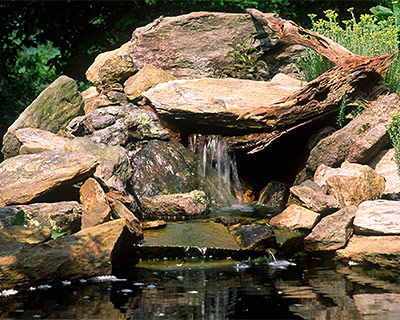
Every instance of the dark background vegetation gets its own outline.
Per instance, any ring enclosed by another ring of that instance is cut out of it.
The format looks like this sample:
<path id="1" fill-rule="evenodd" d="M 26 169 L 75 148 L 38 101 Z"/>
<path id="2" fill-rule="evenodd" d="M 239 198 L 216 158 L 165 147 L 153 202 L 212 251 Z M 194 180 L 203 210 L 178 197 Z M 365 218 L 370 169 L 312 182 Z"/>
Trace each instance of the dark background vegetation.
<path id="1" fill-rule="evenodd" d="M 385 4 L 387 1 L 333 1 L 309 0 L 304 1 L 282 0 L 142 0 L 116 1 L 71 1 L 0 1 L 0 148 L 3 134 L 24 109 L 31 103 L 38 94 L 60 75 L 64 74 L 77 80 L 82 90 L 88 87 L 85 77 L 85 72 L 98 54 L 118 47 L 129 40 L 135 28 L 145 25 L 161 15 L 172 16 L 197 11 L 218 11 L 243 13 L 246 8 L 256 8 L 264 12 L 276 12 L 283 18 L 293 20 L 305 28 L 311 25 L 307 14 L 314 13 L 322 18 L 324 9 L 336 9 L 341 19 L 348 18 L 347 8 L 354 7 L 356 13 L 369 12 L 369 8 L 378 4 Z"/>

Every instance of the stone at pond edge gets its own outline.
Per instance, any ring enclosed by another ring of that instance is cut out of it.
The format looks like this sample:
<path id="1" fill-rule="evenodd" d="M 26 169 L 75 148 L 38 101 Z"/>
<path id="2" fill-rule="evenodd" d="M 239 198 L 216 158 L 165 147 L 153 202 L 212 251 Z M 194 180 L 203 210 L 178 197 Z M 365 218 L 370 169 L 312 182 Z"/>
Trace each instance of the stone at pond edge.
<path id="1" fill-rule="evenodd" d="M 189 193 L 174 194 L 153 196 L 154 197 L 141 197 L 141 208 L 144 214 L 143 219 L 148 220 L 158 219 L 169 220 L 177 220 L 194 219 L 205 218 L 209 212 L 209 203 L 206 194 L 202 191 L 194 190 Z"/>
<path id="2" fill-rule="evenodd" d="M 279 214 L 270 219 L 270 225 L 284 230 L 291 231 L 304 231 L 311 230 L 318 220 L 321 215 L 308 209 L 293 204 L 291 205 Z"/>
<path id="3" fill-rule="evenodd" d="M 125 219 L 121 219 L 83 230 L 73 235 L 62 237 L 42 243 L 15 248 L 13 252 L 9 251 L 6 255 L 0 255 L 0 290 L 23 287 L 35 286 L 40 284 L 51 283 L 52 281 L 69 280 L 107 274 L 111 273 L 113 259 L 118 257 L 118 253 L 120 249 L 120 244 L 127 235 L 124 231 L 126 223 Z"/>
<path id="4" fill-rule="evenodd" d="M 353 235 L 346 248 L 336 251 L 336 258 L 340 260 L 351 261 L 364 264 L 371 263 L 383 267 L 388 267 L 398 269 L 400 268 L 400 236 L 363 236 Z"/>
<path id="5" fill-rule="evenodd" d="M 126 220 L 127 222 L 127 227 L 130 233 L 138 240 L 143 239 L 143 232 L 139 220 L 123 203 L 118 200 L 114 200 L 110 202 L 111 206 L 113 217 L 117 219 L 122 218 Z"/>
<path id="6" fill-rule="evenodd" d="M 325 217 L 314 227 L 312 231 L 304 240 L 304 248 L 308 251 L 328 251 L 337 250 L 345 247 L 353 232 L 353 227 L 352 223 L 357 210 L 357 206 L 351 206 L 346 208 L 342 209 L 335 213 Z"/>
<path id="7" fill-rule="evenodd" d="M 242 250 L 263 251 L 271 247 L 275 246 L 275 237 L 274 232 L 270 226 L 265 225 L 253 224 L 248 225 L 232 226 L 230 230 L 237 240 Z"/>
<path id="8" fill-rule="evenodd" d="M 18 154 L 20 144 L 14 135 L 15 130 L 28 127 L 41 129 L 56 133 L 60 130 L 65 128 L 72 119 L 83 114 L 84 101 L 78 90 L 78 87 L 75 81 L 65 76 L 62 76 L 57 79 L 36 98 L 23 112 L 18 118 L 9 128 L 3 139 L 3 147 L 2 152 L 5 158 L 9 158 Z"/>
<path id="9" fill-rule="evenodd" d="M 304 247 L 303 240 L 305 236 L 304 232 L 298 231 L 287 231 L 280 229 L 274 229 L 275 236 L 277 245 L 277 252 L 281 255 L 287 257 L 293 256 L 296 253 L 303 251 Z"/>
<path id="10" fill-rule="evenodd" d="M 63 202 L 47 203 L 36 203 L 25 205 L 17 205 L 0 208 L 0 228 L 10 226 L 15 218 L 17 213 L 23 210 L 24 216 L 24 226 L 32 228 L 48 228 L 56 231 L 59 233 L 67 232 L 71 234 L 80 230 L 81 224 L 82 207 L 77 201 L 64 201 Z"/>
<path id="11" fill-rule="evenodd" d="M 355 230 L 357 234 L 382 235 L 400 235 L 400 201 L 378 200 L 373 201 L 367 201 L 360 204 L 355 215 L 354 224 Z"/>
<path id="12" fill-rule="evenodd" d="M 83 180 L 93 173 L 97 165 L 97 161 L 94 157 L 81 153 L 74 153 L 49 151 L 40 154 L 20 155 L 6 160 L 0 164 L 0 196 L 7 205 L 26 203 L 63 185 L 70 184 Z"/>
<path id="13" fill-rule="evenodd" d="M 146 221 L 141 223 L 141 225 L 143 230 L 156 229 L 162 228 L 166 227 L 167 224 L 166 221 L 162 220 L 154 220 L 152 221 Z"/>
<path id="14" fill-rule="evenodd" d="M 287 193 L 288 186 L 284 183 L 276 181 L 271 181 L 261 190 L 259 198 L 257 202 L 258 205 L 264 205 L 268 207 L 271 207 L 279 209 L 284 207 Z"/>
<path id="15" fill-rule="evenodd" d="M 110 220 L 111 209 L 107 202 L 105 194 L 100 184 L 93 178 L 88 178 L 83 184 L 80 189 L 80 201 L 83 205 L 82 224 L 82 229 L 92 227 L 101 224 Z"/>

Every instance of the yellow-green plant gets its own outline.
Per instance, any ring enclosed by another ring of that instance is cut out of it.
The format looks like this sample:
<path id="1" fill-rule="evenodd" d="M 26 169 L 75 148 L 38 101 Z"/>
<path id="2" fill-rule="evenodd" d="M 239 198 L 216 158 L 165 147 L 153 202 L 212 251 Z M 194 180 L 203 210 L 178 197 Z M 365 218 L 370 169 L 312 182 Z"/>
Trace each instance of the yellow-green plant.
<path id="1" fill-rule="evenodd" d="M 377 54 L 393 53 L 398 50 L 399 44 L 399 36 L 400 26 L 397 24 L 394 15 L 380 20 L 373 15 L 367 14 L 363 14 L 357 19 L 353 13 L 353 8 L 347 9 L 351 15 L 351 19 L 338 22 L 338 15 L 335 11 L 331 10 L 324 11 L 326 19 L 316 19 L 316 15 L 309 15 L 313 25 L 312 30 L 324 35 L 347 48 L 353 53 L 364 56 L 371 56 Z M 298 63 L 305 81 L 310 81 L 331 68 L 330 62 L 312 50 L 307 49 L 305 55 L 299 59 Z M 400 63 L 397 56 L 391 66 L 386 77 L 386 81 L 393 91 L 400 92 Z"/>
<path id="2" fill-rule="evenodd" d="M 398 171 L 399 176 L 400 174 L 400 115 L 399 110 L 396 114 L 392 115 L 392 121 L 388 124 L 386 128 L 392 143 L 393 147 L 395 151 L 395 160 L 397 165 Z"/>

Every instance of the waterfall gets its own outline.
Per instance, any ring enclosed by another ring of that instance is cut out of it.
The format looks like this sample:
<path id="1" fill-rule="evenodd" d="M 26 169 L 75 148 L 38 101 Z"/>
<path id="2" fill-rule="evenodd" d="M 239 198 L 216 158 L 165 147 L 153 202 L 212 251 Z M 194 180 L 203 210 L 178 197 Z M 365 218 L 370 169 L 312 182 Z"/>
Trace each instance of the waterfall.
<path id="1" fill-rule="evenodd" d="M 214 169 L 217 173 L 218 187 L 220 190 L 224 188 L 230 192 L 236 199 L 242 199 L 242 188 L 239 179 L 236 162 L 234 155 L 231 156 L 228 152 L 228 145 L 222 136 L 214 135 L 208 135 L 194 134 L 189 137 L 189 149 L 200 157 L 201 160 L 202 172 L 203 177 L 206 177 Z"/>

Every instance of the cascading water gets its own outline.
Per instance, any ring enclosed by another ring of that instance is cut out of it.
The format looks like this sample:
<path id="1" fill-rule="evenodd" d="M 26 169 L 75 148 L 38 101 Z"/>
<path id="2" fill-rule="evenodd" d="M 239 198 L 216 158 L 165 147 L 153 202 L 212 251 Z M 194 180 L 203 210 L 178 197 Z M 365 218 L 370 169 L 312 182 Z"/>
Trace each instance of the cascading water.
<path id="1" fill-rule="evenodd" d="M 234 154 L 232 157 L 228 152 L 228 146 L 223 137 L 216 135 L 206 135 L 197 134 L 189 136 L 189 147 L 191 151 L 199 155 L 202 162 L 202 174 L 204 178 L 213 170 L 217 171 L 218 181 L 218 187 L 221 191 L 224 187 L 235 199 L 240 200 L 242 197 L 242 188 L 240 183 L 235 159 Z"/>

